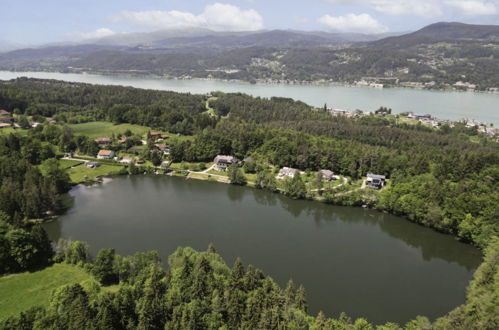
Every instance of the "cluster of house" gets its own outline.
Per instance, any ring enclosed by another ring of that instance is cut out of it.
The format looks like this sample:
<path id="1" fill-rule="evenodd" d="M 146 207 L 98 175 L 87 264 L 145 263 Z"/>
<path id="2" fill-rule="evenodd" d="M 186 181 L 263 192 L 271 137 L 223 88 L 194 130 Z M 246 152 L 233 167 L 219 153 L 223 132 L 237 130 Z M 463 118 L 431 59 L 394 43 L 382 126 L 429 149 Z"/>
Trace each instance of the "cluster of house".
<path id="1" fill-rule="evenodd" d="M 13 120 L 13 119 L 11 116 L 10 112 L 2 109 L 0 111 L 0 129 L 4 128 L 11 127 Z"/>
<path id="2" fill-rule="evenodd" d="M 153 150 L 161 152 L 165 155 L 169 155 L 170 150 L 168 145 L 164 141 L 168 139 L 170 137 L 167 135 L 165 135 L 158 131 L 152 131 L 149 133 L 149 137 L 156 142 L 153 147 Z"/>

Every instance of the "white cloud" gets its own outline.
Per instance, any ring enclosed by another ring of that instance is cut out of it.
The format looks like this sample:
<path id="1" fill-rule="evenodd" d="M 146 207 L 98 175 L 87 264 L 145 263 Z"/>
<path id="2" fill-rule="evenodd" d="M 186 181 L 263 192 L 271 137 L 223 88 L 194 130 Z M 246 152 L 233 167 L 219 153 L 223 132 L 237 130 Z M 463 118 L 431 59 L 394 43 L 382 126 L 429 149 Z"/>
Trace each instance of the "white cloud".
<path id="1" fill-rule="evenodd" d="M 318 22 L 323 24 L 327 26 L 331 29 L 343 32 L 352 32 L 369 33 L 371 34 L 388 32 L 388 28 L 380 23 L 375 19 L 368 14 L 365 13 L 361 14 L 355 14 L 351 13 L 343 16 L 339 16 L 335 17 L 328 15 L 323 16 L 318 19 Z"/>
<path id="2" fill-rule="evenodd" d="M 124 11 L 110 18 L 115 22 L 124 22 L 148 29 L 168 29 L 191 28 L 206 28 L 218 31 L 250 31 L 263 29 L 263 18 L 258 12 L 252 9 L 247 10 L 243 10 L 238 7 L 229 4 L 216 3 L 206 6 L 201 14 L 197 15 L 187 12 L 178 11 L 174 10 L 170 11 L 140 11 L 136 12 L 130 11 Z"/>
<path id="3" fill-rule="evenodd" d="M 69 36 L 74 38 L 81 39 L 96 39 L 111 36 L 116 34 L 117 33 L 111 30 L 112 29 L 104 28 L 100 28 L 96 30 L 88 32 L 78 32 L 70 33 Z"/>
<path id="4" fill-rule="evenodd" d="M 466 15 L 474 16 L 483 15 L 492 15 L 497 13 L 497 8 L 495 4 L 491 2 L 486 1 L 474 0 L 448 0 L 443 3 L 454 9 L 460 13 Z"/>
<path id="5" fill-rule="evenodd" d="M 425 17 L 435 17 L 442 14 L 442 10 L 438 0 L 327 0 L 328 2 L 336 4 L 343 4 L 350 5 L 354 4 L 366 6 L 384 14 L 391 15 L 413 15 Z"/>
<path id="6" fill-rule="evenodd" d="M 427 17 L 436 17 L 441 16 L 449 10 L 453 10 L 459 13 L 471 16 L 486 15 L 492 15 L 498 12 L 499 0 L 325 0 L 333 4 L 356 5 L 365 6 L 384 14 L 397 16 L 402 15 L 409 15 Z"/>

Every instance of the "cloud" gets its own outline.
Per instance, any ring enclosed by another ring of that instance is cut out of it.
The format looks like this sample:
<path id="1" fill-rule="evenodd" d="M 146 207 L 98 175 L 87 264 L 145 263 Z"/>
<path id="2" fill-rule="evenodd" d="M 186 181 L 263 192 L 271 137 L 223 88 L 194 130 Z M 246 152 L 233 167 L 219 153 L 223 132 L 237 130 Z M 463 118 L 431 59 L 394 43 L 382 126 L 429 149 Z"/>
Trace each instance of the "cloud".
<path id="1" fill-rule="evenodd" d="M 333 4 L 356 5 L 365 6 L 384 14 L 396 16 L 403 15 L 412 15 L 431 18 L 441 16 L 449 10 L 453 10 L 458 13 L 471 16 L 486 15 L 492 15 L 498 12 L 499 0 L 325 0 Z"/>
<path id="2" fill-rule="evenodd" d="M 215 3 L 206 6 L 201 14 L 197 15 L 192 13 L 173 10 L 171 11 L 125 11 L 111 17 L 112 21 L 117 22 L 122 22 L 148 29 L 169 29 L 192 28 L 206 28 L 218 31 L 251 31 L 263 29 L 263 18 L 258 12 L 252 9 L 247 10 L 243 10 L 238 7 L 229 4 Z"/>
<path id="3" fill-rule="evenodd" d="M 318 22 L 323 24 L 327 26 L 331 29 L 343 32 L 352 32 L 367 33 L 371 34 L 388 32 L 388 28 L 380 23 L 375 19 L 368 14 L 365 13 L 361 14 L 355 14 L 351 13 L 343 16 L 339 16 L 335 17 L 329 15 L 325 15 L 319 18 Z"/>
<path id="4" fill-rule="evenodd" d="M 96 39 L 111 36 L 116 34 L 117 33 L 111 30 L 112 29 L 104 28 L 99 28 L 94 31 L 86 32 L 74 32 L 67 35 L 69 36 L 78 39 Z"/>
<path id="5" fill-rule="evenodd" d="M 467 15 L 473 16 L 484 15 L 492 15 L 497 13 L 497 8 L 495 4 L 491 2 L 486 1 L 474 0 L 448 0 L 444 2 L 444 3 L 455 10 L 462 14 Z"/>
<path id="6" fill-rule="evenodd" d="M 343 4 L 350 5 L 354 4 L 366 6 L 384 14 L 397 16 L 400 15 L 413 15 L 425 17 L 433 17 L 440 16 L 442 13 L 441 7 L 438 0 L 327 0 L 328 2 L 336 4 Z"/>

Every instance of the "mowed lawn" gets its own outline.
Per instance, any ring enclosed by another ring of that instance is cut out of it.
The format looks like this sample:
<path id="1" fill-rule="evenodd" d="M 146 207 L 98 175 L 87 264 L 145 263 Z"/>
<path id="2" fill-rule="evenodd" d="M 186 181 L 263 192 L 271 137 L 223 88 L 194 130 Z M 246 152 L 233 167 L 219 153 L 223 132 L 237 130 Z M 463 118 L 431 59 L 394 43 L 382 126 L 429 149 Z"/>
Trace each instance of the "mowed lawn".
<path id="1" fill-rule="evenodd" d="M 94 139 L 101 137 L 110 137 L 113 133 L 116 135 L 124 133 L 126 130 L 130 130 L 134 134 L 144 136 L 147 132 L 151 130 L 149 127 L 137 125 L 128 124 L 124 124 L 114 125 L 113 123 L 104 121 L 100 121 L 96 122 L 92 122 L 77 124 L 68 125 L 73 131 L 77 135 L 84 135 Z"/>
<path id="2" fill-rule="evenodd" d="M 82 164 L 68 169 L 67 171 L 70 176 L 71 181 L 74 183 L 80 183 L 86 181 L 85 179 L 89 180 L 93 180 L 98 177 L 109 175 L 119 174 L 120 170 L 124 167 L 121 165 L 116 165 L 102 164 L 96 168 L 89 168 L 84 164 Z"/>
<path id="3" fill-rule="evenodd" d="M 28 272 L 0 277 L 0 320 L 10 316 L 15 315 L 32 307 L 42 305 L 47 305 L 53 290 L 61 286 L 68 284 L 81 283 L 90 280 L 94 280 L 92 276 L 83 271 L 82 269 L 72 265 L 64 264 L 55 264 L 55 265 L 33 273 Z"/>

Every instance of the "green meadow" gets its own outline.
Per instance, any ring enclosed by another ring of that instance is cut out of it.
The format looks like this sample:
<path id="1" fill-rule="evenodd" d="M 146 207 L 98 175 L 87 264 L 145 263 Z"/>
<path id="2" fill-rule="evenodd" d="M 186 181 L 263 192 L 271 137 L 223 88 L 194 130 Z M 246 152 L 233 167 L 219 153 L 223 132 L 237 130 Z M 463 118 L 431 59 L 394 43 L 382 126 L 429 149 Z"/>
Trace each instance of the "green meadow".
<path id="1" fill-rule="evenodd" d="M 4 276 L 0 278 L 0 320 L 27 310 L 35 306 L 43 305 L 47 305 L 52 291 L 61 286 L 69 284 L 89 282 L 94 280 L 92 276 L 88 274 L 82 269 L 76 266 L 65 264 L 56 264 L 37 272 L 29 272 Z"/>

